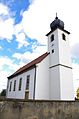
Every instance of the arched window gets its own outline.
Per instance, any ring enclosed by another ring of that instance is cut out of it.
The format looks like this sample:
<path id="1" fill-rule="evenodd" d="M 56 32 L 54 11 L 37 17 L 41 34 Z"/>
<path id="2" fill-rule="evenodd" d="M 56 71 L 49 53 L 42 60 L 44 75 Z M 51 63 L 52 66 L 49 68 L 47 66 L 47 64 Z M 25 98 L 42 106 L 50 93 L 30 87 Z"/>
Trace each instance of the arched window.
<path id="1" fill-rule="evenodd" d="M 16 89 L 16 81 L 15 79 L 14 84 L 13 91 L 17 90 Z"/>
<path id="2" fill-rule="evenodd" d="M 54 35 L 52 33 L 51 38 L 51 43 L 54 39 Z"/>
<path id="3" fill-rule="evenodd" d="M 10 82 L 10 86 L 9 91 L 11 91 L 12 86 L 12 82 Z"/>
<path id="4" fill-rule="evenodd" d="M 19 92 L 21 90 L 22 84 L 22 78 L 20 78 L 19 83 Z"/>

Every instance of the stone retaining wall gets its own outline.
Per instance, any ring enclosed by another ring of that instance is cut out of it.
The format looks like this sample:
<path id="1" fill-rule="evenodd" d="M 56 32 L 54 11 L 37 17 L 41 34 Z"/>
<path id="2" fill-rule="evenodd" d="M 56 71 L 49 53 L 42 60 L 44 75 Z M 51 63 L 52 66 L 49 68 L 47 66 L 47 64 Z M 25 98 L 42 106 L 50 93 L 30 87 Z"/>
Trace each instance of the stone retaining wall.
<path id="1" fill-rule="evenodd" d="M 44 100 L 39 101 L 35 101 L 29 100 L 30 101 L 18 100 L 3 100 L 1 101 L 0 102 L 0 119 L 79 119 L 79 102 L 77 101 L 42 101 Z"/>

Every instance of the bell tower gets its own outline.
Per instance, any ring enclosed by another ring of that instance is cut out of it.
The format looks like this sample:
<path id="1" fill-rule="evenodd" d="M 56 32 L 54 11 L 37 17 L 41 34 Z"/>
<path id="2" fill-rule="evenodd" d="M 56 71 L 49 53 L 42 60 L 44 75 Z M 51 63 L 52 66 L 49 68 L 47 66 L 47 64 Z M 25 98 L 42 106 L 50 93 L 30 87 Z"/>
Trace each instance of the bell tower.
<path id="1" fill-rule="evenodd" d="M 69 40 L 69 36 L 70 32 L 68 32 L 68 31 L 64 29 L 64 22 L 60 20 L 57 16 L 56 14 L 56 17 L 54 21 L 50 24 L 51 31 L 46 35 L 48 38 L 48 52 L 50 53 L 49 56 L 49 64 L 50 76 L 49 74 L 50 78 L 49 77 L 50 81 L 50 99 L 57 100 L 74 100 L 73 82 L 72 73 L 71 57 L 70 53 Z"/>

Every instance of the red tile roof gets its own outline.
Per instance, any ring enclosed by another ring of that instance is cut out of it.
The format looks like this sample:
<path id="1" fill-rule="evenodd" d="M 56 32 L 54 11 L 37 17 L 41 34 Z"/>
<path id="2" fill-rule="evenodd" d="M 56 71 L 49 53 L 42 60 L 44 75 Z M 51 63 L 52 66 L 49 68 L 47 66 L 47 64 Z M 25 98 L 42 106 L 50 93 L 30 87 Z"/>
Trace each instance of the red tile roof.
<path id="1" fill-rule="evenodd" d="M 37 64 L 41 62 L 44 58 L 48 56 L 49 53 L 45 52 L 47 53 L 45 53 L 34 60 L 22 67 L 15 72 L 15 73 L 8 77 L 8 79 L 10 79 L 22 73 L 22 72 L 26 72 L 24 71 L 28 70 Z"/>

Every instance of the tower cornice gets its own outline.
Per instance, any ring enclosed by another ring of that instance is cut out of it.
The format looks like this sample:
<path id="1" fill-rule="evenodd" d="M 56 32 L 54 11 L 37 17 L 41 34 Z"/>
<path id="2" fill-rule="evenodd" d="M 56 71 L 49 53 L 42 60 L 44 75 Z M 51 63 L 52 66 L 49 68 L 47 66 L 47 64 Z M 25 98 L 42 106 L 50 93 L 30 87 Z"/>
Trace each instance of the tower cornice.
<path id="1" fill-rule="evenodd" d="M 48 33 L 45 35 L 48 36 L 49 35 L 57 29 L 57 28 L 67 33 L 68 34 L 70 34 L 70 32 L 64 29 L 58 27 L 52 30 Z"/>

